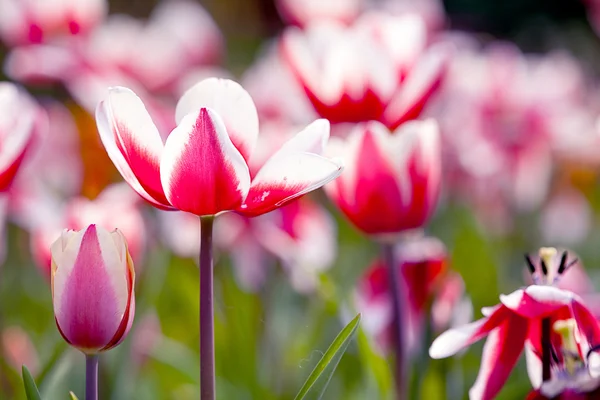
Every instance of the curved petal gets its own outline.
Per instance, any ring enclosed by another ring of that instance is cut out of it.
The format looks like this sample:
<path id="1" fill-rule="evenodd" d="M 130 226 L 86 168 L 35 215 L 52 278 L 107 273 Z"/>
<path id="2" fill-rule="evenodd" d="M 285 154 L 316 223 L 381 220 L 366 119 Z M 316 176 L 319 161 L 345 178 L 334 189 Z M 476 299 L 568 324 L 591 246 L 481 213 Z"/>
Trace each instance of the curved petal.
<path id="1" fill-rule="evenodd" d="M 492 400 L 502 388 L 515 365 L 524 347 L 525 340 L 528 332 L 528 321 L 522 317 L 511 313 L 499 327 L 491 332 L 488 337 L 484 346 L 480 370 L 476 382 L 469 392 L 469 396 L 471 400 Z"/>
<path id="2" fill-rule="evenodd" d="M 498 327 L 508 316 L 511 312 L 505 307 L 501 307 L 496 310 L 490 316 L 457 328 L 451 329 L 443 333 L 434 340 L 429 350 L 430 357 L 436 359 L 445 358 L 453 355 L 481 339 L 487 335 L 492 330 Z"/>
<path id="3" fill-rule="evenodd" d="M 256 108 L 252 99 L 246 90 L 236 82 L 228 79 L 210 78 L 198 83 L 184 93 L 177 105 L 176 112 L 176 120 L 178 125 L 186 115 L 191 114 L 197 115 L 200 108 L 209 108 L 214 110 L 220 115 L 224 122 L 230 139 L 247 162 L 257 142 L 259 127 L 259 122 Z"/>
<path id="4" fill-rule="evenodd" d="M 508 295 L 501 295 L 500 300 L 503 305 L 518 314 L 526 318 L 540 318 L 556 311 L 561 308 L 571 304 L 575 296 L 573 293 L 549 286 L 536 285 L 532 285 L 524 289 L 520 289 Z"/>
<path id="5" fill-rule="evenodd" d="M 168 201 L 177 208 L 198 215 L 214 215 L 220 212 L 237 209 L 247 196 L 250 185 L 250 176 L 248 167 L 242 156 L 233 144 L 219 115 L 211 109 L 203 108 L 198 113 L 186 115 L 168 137 L 161 163 L 161 179 Z"/>
<path id="6" fill-rule="evenodd" d="M 144 198 L 153 204 L 166 208 L 170 208 L 160 181 L 160 161 L 163 148 L 162 140 L 158 131 L 140 98 L 132 90 L 122 87 L 114 87 L 109 89 L 109 94 L 107 98 L 100 102 L 96 110 L 96 120 L 102 142 L 109 156 L 125 180 Z"/>
<path id="7" fill-rule="evenodd" d="M 274 154 L 277 155 L 287 154 L 297 152 L 302 152 L 313 153 L 318 155 L 322 155 L 328 142 L 330 134 L 330 124 L 328 120 L 324 119 L 317 119 L 302 130 L 289 140 L 283 144 L 281 148 Z"/>
<path id="8" fill-rule="evenodd" d="M 447 68 L 450 58 L 450 50 L 447 45 L 440 44 L 431 48 L 416 64 L 407 78 L 391 100 L 383 115 L 382 119 L 387 126 L 393 129 L 399 126 L 404 122 L 415 119 L 419 116 L 430 98 L 440 85 L 443 76 Z"/>
<path id="9" fill-rule="evenodd" d="M 68 233 L 53 245 L 53 273 L 52 277 L 53 299 L 56 321 L 62 334 L 69 343 L 85 352 L 95 352 L 107 345 L 116 333 L 127 310 L 130 294 L 123 261 L 110 233 L 91 224 L 86 230 Z"/>
<path id="10" fill-rule="evenodd" d="M 259 171 L 253 180 L 248 195 L 244 204 L 238 211 L 247 216 L 257 216 L 273 210 L 296 198 L 319 188 L 334 179 L 341 174 L 343 167 L 341 160 L 327 158 L 314 154 L 302 152 L 294 153 L 284 153 L 272 156 Z"/>

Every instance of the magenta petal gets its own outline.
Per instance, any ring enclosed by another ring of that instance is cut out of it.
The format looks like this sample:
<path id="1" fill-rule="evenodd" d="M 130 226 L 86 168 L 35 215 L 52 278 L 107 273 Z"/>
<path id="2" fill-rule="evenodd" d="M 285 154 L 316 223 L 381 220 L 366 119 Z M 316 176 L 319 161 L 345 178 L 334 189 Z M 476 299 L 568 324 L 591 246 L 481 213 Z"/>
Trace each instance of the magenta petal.
<path id="1" fill-rule="evenodd" d="M 511 314 L 505 319 L 504 323 L 490 333 L 484 347 L 479 374 L 475 383 L 469 392 L 470 400 L 490 400 L 494 398 L 502 388 L 515 365 L 524 347 L 525 340 L 527 336 L 529 323 L 526 319 L 515 314 Z"/>
<path id="2" fill-rule="evenodd" d="M 300 153 L 286 153 L 270 158 L 259 172 L 252 182 L 245 204 L 238 211 L 248 216 L 257 216 L 273 210 L 302 195 L 319 188 L 335 178 L 342 172 L 343 166 L 339 160 L 331 160 L 315 154 L 299 152 Z"/>
<path id="3" fill-rule="evenodd" d="M 235 148 L 228 135 L 224 124 L 220 116 L 210 109 L 202 108 L 199 113 L 186 115 L 168 137 L 161 162 L 161 180 L 167 197 L 171 204 L 177 208 L 198 215 L 214 215 L 220 212 L 237 209 L 246 197 L 250 184 L 249 169 L 240 152 Z"/>
<path id="4" fill-rule="evenodd" d="M 95 351 L 104 347 L 109 343 L 119 328 L 125 310 L 120 308 L 115 290 L 112 286 L 113 279 L 105 265 L 100 243 L 95 225 L 90 225 L 83 236 L 75 262 L 61 294 L 61 300 L 57 310 L 55 310 L 57 324 L 65 339 L 74 346 L 83 350 Z"/>

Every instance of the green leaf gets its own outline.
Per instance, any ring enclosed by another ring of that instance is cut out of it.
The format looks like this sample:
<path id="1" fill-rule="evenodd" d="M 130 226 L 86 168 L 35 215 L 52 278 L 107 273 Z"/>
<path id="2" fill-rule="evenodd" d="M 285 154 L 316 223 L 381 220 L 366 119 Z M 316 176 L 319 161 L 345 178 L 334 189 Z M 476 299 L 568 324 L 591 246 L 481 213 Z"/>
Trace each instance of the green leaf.
<path id="1" fill-rule="evenodd" d="M 71 391 L 72 392 L 69 392 L 71 400 L 78 400 L 77 396 Z"/>
<path id="2" fill-rule="evenodd" d="M 324 393 L 338 364 L 355 334 L 359 325 L 361 314 L 357 314 L 357 316 L 340 332 L 312 372 L 295 398 L 295 400 L 310 399 L 314 399 L 319 400 Z"/>
<path id="3" fill-rule="evenodd" d="M 38 389 L 27 367 L 23 365 L 22 370 L 23 381 L 26 394 L 28 400 L 42 400 Z"/>

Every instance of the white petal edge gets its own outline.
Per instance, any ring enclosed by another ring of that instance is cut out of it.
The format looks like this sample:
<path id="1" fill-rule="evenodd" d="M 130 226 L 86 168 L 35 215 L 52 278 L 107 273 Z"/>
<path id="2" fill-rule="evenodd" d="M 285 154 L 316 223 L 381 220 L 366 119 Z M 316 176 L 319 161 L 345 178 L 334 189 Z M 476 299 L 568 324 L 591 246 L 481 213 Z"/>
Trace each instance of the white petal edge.
<path id="1" fill-rule="evenodd" d="M 219 78 L 208 78 L 199 82 L 184 93 L 176 106 L 176 121 L 178 125 L 187 114 L 197 114 L 201 108 L 210 108 L 220 115 L 224 122 L 228 133 L 231 137 L 233 142 L 243 147 L 242 151 L 247 154 L 242 154 L 245 159 L 249 158 L 256 144 L 259 132 L 259 119 L 255 105 L 249 93 L 238 83 L 232 80 Z"/>
<path id="2" fill-rule="evenodd" d="M 470 339 L 485 323 L 487 320 L 485 318 L 460 327 L 451 329 L 443 333 L 434 340 L 429 349 L 429 354 L 431 358 L 436 359 L 446 358 L 455 354 L 464 348 L 470 345 Z"/>

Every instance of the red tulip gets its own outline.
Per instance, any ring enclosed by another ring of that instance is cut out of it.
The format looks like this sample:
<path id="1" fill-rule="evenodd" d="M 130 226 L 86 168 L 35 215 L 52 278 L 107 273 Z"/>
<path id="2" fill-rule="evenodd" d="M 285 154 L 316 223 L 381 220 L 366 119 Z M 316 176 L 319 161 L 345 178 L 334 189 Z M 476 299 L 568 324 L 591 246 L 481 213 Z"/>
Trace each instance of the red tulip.
<path id="1" fill-rule="evenodd" d="M 375 235 L 390 234 L 421 227 L 429 218 L 435 209 L 440 189 L 441 158 L 439 137 L 437 126 L 433 120 L 408 122 L 402 125 L 392 134 L 379 122 L 371 122 L 357 125 L 345 141 L 335 138 L 330 141 L 330 153 L 343 158 L 347 166 L 346 173 L 326 187 L 327 192 L 332 200 L 355 226 L 365 233 Z"/>

